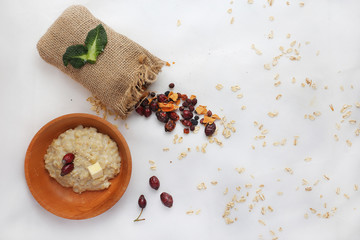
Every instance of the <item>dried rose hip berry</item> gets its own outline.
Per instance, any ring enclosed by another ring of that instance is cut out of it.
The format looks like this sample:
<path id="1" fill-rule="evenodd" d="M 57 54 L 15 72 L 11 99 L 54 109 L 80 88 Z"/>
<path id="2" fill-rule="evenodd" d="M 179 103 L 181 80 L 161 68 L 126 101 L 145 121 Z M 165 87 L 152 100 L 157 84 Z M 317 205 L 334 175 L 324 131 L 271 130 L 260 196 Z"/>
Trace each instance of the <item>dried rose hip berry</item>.
<path id="1" fill-rule="evenodd" d="M 182 106 L 180 106 L 179 109 L 180 111 L 184 111 L 184 107 Z"/>
<path id="2" fill-rule="evenodd" d="M 186 99 L 186 101 L 185 101 L 189 106 L 192 105 L 192 100 L 190 99 Z"/>
<path id="3" fill-rule="evenodd" d="M 165 130 L 166 132 L 170 132 L 173 131 L 176 126 L 176 125 L 175 121 L 171 120 L 168 120 L 165 125 Z"/>
<path id="4" fill-rule="evenodd" d="M 216 127 L 215 123 L 211 123 L 213 124 L 207 124 L 205 127 L 205 134 L 206 136 L 210 136 L 215 132 L 216 128 Z"/>
<path id="5" fill-rule="evenodd" d="M 74 164 L 72 163 L 68 163 L 70 164 L 66 164 L 62 167 L 61 172 L 61 174 L 59 175 L 64 176 L 68 174 L 74 169 Z"/>
<path id="6" fill-rule="evenodd" d="M 193 126 L 190 126 L 190 130 L 193 131 L 195 130 L 195 125 L 191 125 Z"/>
<path id="7" fill-rule="evenodd" d="M 175 87 L 175 84 L 174 83 L 170 83 L 169 85 L 169 89 L 170 87 L 171 89 Z"/>
<path id="8" fill-rule="evenodd" d="M 212 113 L 209 109 L 207 112 L 207 116 L 210 117 L 212 116 Z"/>
<path id="9" fill-rule="evenodd" d="M 204 118 L 202 118 L 201 120 L 200 118 L 200 123 L 203 124 Z"/>
<path id="10" fill-rule="evenodd" d="M 140 195 L 139 199 L 138 200 L 138 204 L 141 209 L 141 211 L 139 215 L 134 221 L 135 222 L 145 220 L 143 217 L 143 219 L 139 219 L 143 211 L 143 210 L 146 206 L 147 202 L 144 196 L 145 195 Z"/>
<path id="11" fill-rule="evenodd" d="M 182 117 L 186 120 L 188 120 L 192 118 L 193 117 L 193 113 L 192 112 L 188 110 L 184 110 L 182 113 Z"/>
<path id="12" fill-rule="evenodd" d="M 183 125 L 187 127 L 190 127 L 192 124 L 190 120 L 182 120 L 184 119 L 180 120 Z"/>
<path id="13" fill-rule="evenodd" d="M 151 92 L 150 95 L 151 97 L 155 97 L 156 95 L 156 93 L 155 92 Z"/>
<path id="14" fill-rule="evenodd" d="M 182 131 L 186 134 L 189 134 L 189 128 L 186 128 Z"/>
<path id="15" fill-rule="evenodd" d="M 149 105 L 149 101 L 146 97 L 141 103 L 141 106 L 145 107 Z"/>
<path id="16" fill-rule="evenodd" d="M 163 192 L 162 194 L 161 192 L 160 198 L 163 204 L 167 207 L 171 208 L 173 205 L 173 199 L 171 195 L 165 192 Z"/>
<path id="17" fill-rule="evenodd" d="M 193 105 L 191 105 L 187 108 L 189 108 L 189 111 L 193 112 L 195 109 Z"/>
<path id="18" fill-rule="evenodd" d="M 193 99 L 192 100 L 192 104 L 194 107 L 197 103 L 197 99 L 195 98 Z"/>
<path id="19" fill-rule="evenodd" d="M 165 123 L 169 120 L 169 117 L 166 112 L 160 111 L 158 112 L 156 112 L 156 116 L 159 121 Z"/>
<path id="20" fill-rule="evenodd" d="M 176 112 L 170 112 L 169 114 L 169 118 L 175 121 L 178 121 L 180 117 L 179 116 Z"/>
<path id="21" fill-rule="evenodd" d="M 168 99 L 166 95 L 164 94 L 160 94 L 157 96 L 158 102 L 166 102 Z"/>
<path id="22" fill-rule="evenodd" d="M 156 176 L 152 176 L 151 178 L 150 176 L 149 183 L 151 187 L 152 188 L 156 190 L 158 190 L 160 186 L 160 182 L 158 178 Z"/>
<path id="23" fill-rule="evenodd" d="M 151 109 L 149 108 L 145 108 L 144 112 L 144 116 L 147 117 L 149 117 L 152 113 Z"/>
<path id="24" fill-rule="evenodd" d="M 141 195 L 138 200 L 138 204 L 140 208 L 145 208 L 147 203 L 146 199 L 145 199 L 144 195 Z"/>
<path id="25" fill-rule="evenodd" d="M 140 107 L 139 105 L 136 109 L 136 112 L 141 116 L 145 115 L 144 114 L 144 107 L 140 105 Z"/>
<path id="26" fill-rule="evenodd" d="M 157 102 L 154 100 L 149 104 L 149 108 L 153 111 L 155 112 L 156 111 L 159 109 Z"/>
<path id="27" fill-rule="evenodd" d="M 188 107 L 190 105 L 186 102 L 183 102 L 182 105 L 184 107 Z"/>
<path id="28" fill-rule="evenodd" d="M 66 154 L 65 154 L 62 160 L 63 165 L 64 164 L 68 164 L 73 162 L 75 157 L 73 153 L 68 153 Z"/>

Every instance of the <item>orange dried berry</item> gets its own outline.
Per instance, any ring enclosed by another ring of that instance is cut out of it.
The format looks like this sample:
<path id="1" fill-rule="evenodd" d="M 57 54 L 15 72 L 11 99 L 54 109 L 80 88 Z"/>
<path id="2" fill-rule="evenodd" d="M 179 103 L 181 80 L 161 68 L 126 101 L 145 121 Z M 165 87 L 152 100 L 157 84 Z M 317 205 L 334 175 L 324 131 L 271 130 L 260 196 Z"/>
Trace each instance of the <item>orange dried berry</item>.
<path id="1" fill-rule="evenodd" d="M 166 66 L 171 66 L 169 62 L 166 62 Z"/>
<path id="2" fill-rule="evenodd" d="M 214 122 L 216 119 L 212 117 L 210 117 L 206 115 L 204 117 L 203 123 L 206 124 L 208 123 L 209 124 L 215 123 Z"/>
<path id="3" fill-rule="evenodd" d="M 218 120 L 222 119 L 216 114 L 213 114 L 211 117 L 217 120 Z"/>
<path id="4" fill-rule="evenodd" d="M 179 107 L 177 106 L 173 103 L 169 102 L 171 103 L 160 103 L 162 102 L 158 103 L 159 108 L 163 111 L 166 112 L 170 112 L 175 110 Z"/>
<path id="5" fill-rule="evenodd" d="M 195 95 L 191 95 L 190 98 L 192 100 L 196 98 L 196 96 Z"/>
<path id="6" fill-rule="evenodd" d="M 174 101 L 175 103 L 178 99 L 178 94 L 173 92 L 170 92 L 168 96 L 168 98 Z"/>
<path id="7" fill-rule="evenodd" d="M 195 110 L 197 114 L 202 115 L 206 114 L 207 112 L 206 106 L 199 105 Z"/>

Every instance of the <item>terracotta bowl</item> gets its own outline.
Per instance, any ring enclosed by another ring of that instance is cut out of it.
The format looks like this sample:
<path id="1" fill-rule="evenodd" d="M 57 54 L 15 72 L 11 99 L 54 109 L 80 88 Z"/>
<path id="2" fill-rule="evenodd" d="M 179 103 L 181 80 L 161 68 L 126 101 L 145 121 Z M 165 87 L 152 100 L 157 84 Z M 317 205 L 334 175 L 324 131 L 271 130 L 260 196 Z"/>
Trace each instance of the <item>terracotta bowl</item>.
<path id="1" fill-rule="evenodd" d="M 123 136 L 115 126 L 103 119 L 93 115 L 87 114 L 70 114 L 62 116 L 51 121 L 41 128 L 33 138 L 27 150 L 25 161 L 25 175 L 28 186 L 33 196 L 41 206 L 50 212 L 60 217 L 71 219 L 85 219 L 97 216 L 111 208 L 123 195 L 129 183 L 131 175 L 132 165 L 131 157 L 129 148 Z M 109 135 L 118 145 L 121 161 L 120 173 L 114 179 L 110 180 L 111 184 L 109 188 L 101 191 L 86 191 L 80 194 L 73 192 L 72 188 L 66 188 L 60 185 L 55 179 L 51 178 L 48 172 L 45 168 L 44 157 L 48 147 L 54 139 L 62 133 L 69 129 L 74 128 L 79 125 L 86 127 L 95 127 L 100 132 Z"/>

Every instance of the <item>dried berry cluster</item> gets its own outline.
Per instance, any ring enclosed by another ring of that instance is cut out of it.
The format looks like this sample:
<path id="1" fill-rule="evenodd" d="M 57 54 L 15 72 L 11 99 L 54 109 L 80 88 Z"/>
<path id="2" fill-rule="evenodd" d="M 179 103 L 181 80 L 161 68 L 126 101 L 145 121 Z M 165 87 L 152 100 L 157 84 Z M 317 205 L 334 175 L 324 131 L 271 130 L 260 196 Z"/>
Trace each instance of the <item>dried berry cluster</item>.
<path id="1" fill-rule="evenodd" d="M 63 157 L 62 162 L 64 164 L 61 170 L 61 176 L 64 176 L 70 173 L 74 168 L 74 164 L 73 162 L 75 157 L 73 153 L 68 153 Z"/>
<path id="2" fill-rule="evenodd" d="M 160 195 L 161 202 L 167 207 L 171 208 L 173 205 L 173 200 L 172 196 L 168 193 L 164 192 L 163 191 Z M 140 195 L 139 199 L 138 200 L 138 204 L 141 209 L 141 211 L 139 215 L 134 221 L 135 222 L 145 220 L 144 218 L 142 219 L 140 219 L 140 217 L 143 211 L 147 204 L 147 202 L 144 195 Z M 151 178 L 150 176 L 149 183 L 150 187 L 156 190 L 158 190 L 160 186 L 160 182 L 158 178 L 156 176 L 152 176 Z"/>
<path id="3" fill-rule="evenodd" d="M 175 129 L 177 121 L 180 121 L 184 127 L 184 133 L 187 134 L 191 131 L 194 131 L 196 127 L 199 123 L 205 125 L 205 132 L 206 136 L 211 136 L 216 130 L 215 120 L 219 119 L 217 115 L 213 115 L 211 111 L 207 111 L 205 107 L 200 105 L 199 107 L 195 108 L 197 104 L 197 100 L 196 96 L 192 95 L 189 98 L 186 94 L 176 93 L 172 91 L 166 91 L 165 93 L 157 94 L 157 95 L 153 92 L 143 99 L 140 104 L 136 107 L 136 111 L 139 115 L 147 117 L 151 116 L 153 111 L 160 122 L 165 123 L 164 127 L 166 132 L 170 132 Z M 169 88 L 174 88 L 174 83 L 169 84 Z M 175 111 L 180 110 L 181 120 L 178 113 Z M 199 115 L 206 115 L 199 120 Z M 207 112 L 200 111 L 198 109 L 205 110 Z"/>

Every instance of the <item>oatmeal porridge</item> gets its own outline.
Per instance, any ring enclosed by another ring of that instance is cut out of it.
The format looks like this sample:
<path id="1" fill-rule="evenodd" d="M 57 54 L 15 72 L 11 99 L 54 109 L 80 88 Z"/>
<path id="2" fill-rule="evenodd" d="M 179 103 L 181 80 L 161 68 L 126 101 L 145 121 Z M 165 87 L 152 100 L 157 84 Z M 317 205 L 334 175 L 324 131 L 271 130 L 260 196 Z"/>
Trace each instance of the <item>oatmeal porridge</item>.
<path id="1" fill-rule="evenodd" d="M 64 187 L 72 187 L 74 192 L 79 193 L 88 190 L 100 190 L 108 188 L 110 184 L 109 180 L 115 177 L 119 172 L 121 159 L 116 142 L 115 142 L 107 135 L 97 132 L 97 129 L 90 127 L 84 127 L 80 125 L 74 129 L 70 129 L 61 134 L 58 138 L 54 140 L 48 148 L 44 158 L 45 162 L 45 167 L 53 178 Z M 68 153 L 73 154 L 74 158 L 71 163 L 64 163 L 63 159 Z M 65 174 L 63 174 L 63 167 L 68 164 L 68 165 L 73 164 L 72 169 Z"/>

